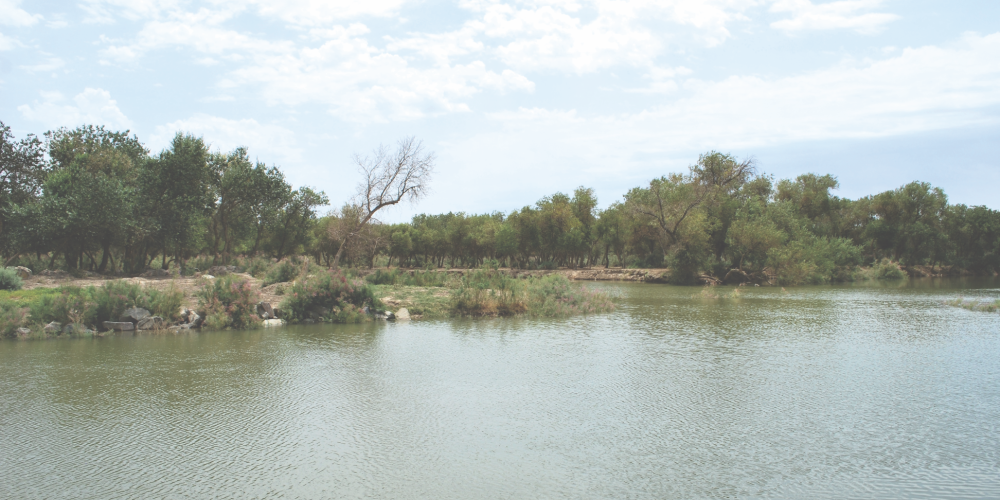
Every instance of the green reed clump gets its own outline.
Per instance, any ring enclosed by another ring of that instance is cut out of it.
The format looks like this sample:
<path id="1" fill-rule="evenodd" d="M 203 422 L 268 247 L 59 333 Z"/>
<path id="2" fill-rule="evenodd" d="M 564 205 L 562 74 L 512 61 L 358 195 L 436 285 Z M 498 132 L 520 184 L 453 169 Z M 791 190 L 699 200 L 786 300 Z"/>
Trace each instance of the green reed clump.
<path id="1" fill-rule="evenodd" d="M 376 285 L 415 286 L 424 287 L 443 287 L 447 285 L 449 280 L 449 273 L 434 271 L 416 271 L 408 272 L 397 269 L 384 270 L 380 269 L 365 277 L 365 281 L 371 284 Z"/>
<path id="2" fill-rule="evenodd" d="M 245 278 L 232 275 L 227 275 L 213 280 L 196 293 L 200 309 L 205 313 L 205 325 L 213 328 L 222 329 L 226 328 L 243 329 L 255 328 L 261 325 L 261 318 L 256 314 L 257 305 L 260 301 L 260 292 Z"/>
<path id="3" fill-rule="evenodd" d="M 91 319 L 96 325 L 100 325 L 105 321 L 118 321 L 127 309 L 137 307 L 149 310 L 152 315 L 159 316 L 170 321 L 175 321 L 179 319 L 181 305 L 183 301 L 183 293 L 172 284 L 167 290 L 160 290 L 123 280 L 107 281 L 99 287 L 89 287 L 84 291 L 94 305 L 94 314 Z"/>
<path id="4" fill-rule="evenodd" d="M 10 268 L 2 268 L 0 271 L 0 290 L 20 290 L 23 286 L 23 281 L 18 275 L 16 269 Z"/>
<path id="5" fill-rule="evenodd" d="M 959 297 L 949 301 L 942 302 L 946 305 L 963 308 L 971 311 L 984 312 L 996 312 L 1000 311 L 1000 299 L 994 299 L 993 301 L 969 300 L 963 298 L 963 297 Z"/>
<path id="6" fill-rule="evenodd" d="M 287 320 L 294 322 L 313 318 L 334 323 L 354 323 L 368 320 L 369 316 L 363 311 L 366 305 L 373 309 L 380 309 L 384 307 L 376 296 L 372 287 L 360 280 L 352 279 L 339 270 L 327 270 L 309 275 L 295 282 L 290 289 L 285 291 L 285 297 L 280 305 Z"/>
<path id="7" fill-rule="evenodd" d="M 29 327 L 30 309 L 14 302 L 6 301 L 0 301 L 0 338 L 14 338 L 19 336 L 18 328 Z"/>
<path id="8" fill-rule="evenodd" d="M 528 313 L 533 316 L 552 317 L 612 312 L 615 308 L 615 297 L 605 291 L 595 290 L 572 282 L 563 275 L 550 275 L 541 278 L 529 280 L 527 288 L 528 294 Z"/>
<path id="9" fill-rule="evenodd" d="M 458 288 L 452 294 L 452 310 L 456 315 L 477 317 L 490 316 L 513 316 L 523 314 L 528 311 L 528 294 L 524 283 L 496 269 L 485 268 L 471 271 L 461 278 Z"/>

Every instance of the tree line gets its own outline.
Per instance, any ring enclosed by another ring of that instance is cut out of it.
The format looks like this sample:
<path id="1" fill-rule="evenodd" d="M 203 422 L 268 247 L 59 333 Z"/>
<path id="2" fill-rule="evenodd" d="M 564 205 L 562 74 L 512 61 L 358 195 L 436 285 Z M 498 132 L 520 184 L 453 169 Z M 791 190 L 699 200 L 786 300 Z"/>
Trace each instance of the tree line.
<path id="1" fill-rule="evenodd" d="M 671 282 L 694 283 L 706 274 L 721 280 L 789 283 L 819 283 L 854 279 L 859 268 L 885 261 L 981 274 L 1000 272 L 1000 212 L 983 206 L 950 205 L 943 190 L 919 181 L 853 201 L 832 194 L 840 185 L 834 176 L 810 174 L 779 180 L 758 171 L 754 162 L 718 152 L 705 153 L 684 173 L 668 174 L 628 191 L 622 199 L 601 210 L 592 189 L 580 187 L 571 194 L 555 193 L 511 213 L 417 215 L 407 224 L 382 224 L 374 216 L 379 209 L 424 194 L 434 158 L 422 152 L 419 143 L 402 141 L 396 151 L 380 148 L 372 157 L 356 158 L 363 177 L 357 196 L 324 216 L 317 211 L 330 203 L 324 192 L 306 187 L 292 189 L 279 168 L 251 160 L 245 147 L 226 153 L 210 151 L 202 138 L 177 133 L 167 149 L 153 154 L 133 135 L 92 126 L 58 130 L 17 140 L 3 124 L 0 157 L 0 246 L 8 266 L 19 263 L 102 273 L 138 273 L 154 265 L 164 269 L 185 267 L 196 255 L 223 264 L 239 256 L 261 256 L 277 259 L 303 254 L 324 265 L 438 267 L 472 267 L 488 264 L 526 269 L 601 266 L 671 268 Z"/>

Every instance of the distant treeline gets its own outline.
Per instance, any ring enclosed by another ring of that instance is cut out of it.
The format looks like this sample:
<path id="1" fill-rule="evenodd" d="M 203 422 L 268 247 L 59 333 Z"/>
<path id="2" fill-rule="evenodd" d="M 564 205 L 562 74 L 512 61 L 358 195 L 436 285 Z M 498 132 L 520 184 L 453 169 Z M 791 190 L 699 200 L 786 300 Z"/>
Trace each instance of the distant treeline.
<path id="1" fill-rule="evenodd" d="M 422 267 L 497 265 L 524 268 L 611 266 L 671 268 L 671 282 L 694 283 L 701 274 L 737 281 L 774 281 L 787 284 L 856 280 L 860 268 L 890 261 L 906 265 L 938 266 L 946 272 L 996 273 L 1000 268 L 1000 212 L 981 206 L 949 205 L 943 191 L 920 181 L 853 201 L 830 194 L 840 186 L 834 176 L 809 174 L 778 181 L 757 171 L 754 163 L 716 152 L 705 153 L 686 173 L 665 175 L 631 191 L 602 211 L 592 189 L 580 187 L 571 194 L 556 193 L 512 213 L 417 215 L 410 223 L 358 225 L 359 209 L 350 203 L 322 218 L 316 210 L 330 203 L 323 192 L 304 187 L 293 190 L 279 169 L 249 160 L 246 149 L 211 154 L 202 139 L 178 133 L 167 150 L 151 155 L 135 136 L 90 126 L 16 140 L 4 126 L 0 161 L 0 244 L 8 264 L 136 274 L 151 266 L 184 268 L 191 257 L 206 256 L 221 264 L 243 254 L 283 258 L 290 255 L 310 255 L 320 264 L 330 265 L 346 234 L 351 235 L 341 257 L 341 265 L 368 266 L 379 264 Z"/>

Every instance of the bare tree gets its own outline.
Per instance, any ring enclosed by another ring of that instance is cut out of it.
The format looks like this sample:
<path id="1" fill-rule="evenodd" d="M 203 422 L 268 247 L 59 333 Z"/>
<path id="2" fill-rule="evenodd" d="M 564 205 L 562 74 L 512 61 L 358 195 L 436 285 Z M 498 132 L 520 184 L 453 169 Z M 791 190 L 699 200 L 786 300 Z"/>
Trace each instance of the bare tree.
<path id="1" fill-rule="evenodd" d="M 337 267 L 344 250 L 354 238 L 358 236 L 374 218 L 375 214 L 383 208 L 397 204 L 403 200 L 416 201 L 426 194 L 433 171 L 435 159 L 433 153 L 425 153 L 421 142 L 412 137 L 408 137 L 399 141 L 395 150 L 391 151 L 388 146 L 381 145 L 373 151 L 372 157 L 355 155 L 354 160 L 363 176 L 362 182 L 358 184 L 355 196 L 348 204 L 352 209 L 343 212 L 354 212 L 354 223 L 347 226 L 342 226 L 338 234 L 341 244 L 333 262 L 333 267 Z"/>

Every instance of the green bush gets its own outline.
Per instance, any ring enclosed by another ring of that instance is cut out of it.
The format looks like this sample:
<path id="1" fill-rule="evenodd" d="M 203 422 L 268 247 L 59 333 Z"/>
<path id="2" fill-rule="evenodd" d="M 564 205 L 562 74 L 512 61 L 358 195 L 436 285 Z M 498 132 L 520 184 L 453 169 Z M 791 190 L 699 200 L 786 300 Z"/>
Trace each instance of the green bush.
<path id="1" fill-rule="evenodd" d="M 261 325 L 261 319 L 255 311 L 260 300 L 260 294 L 247 279 L 232 275 L 227 275 L 216 279 L 206 285 L 196 293 L 199 303 L 199 307 L 205 314 L 205 324 L 210 327 L 220 329 L 226 328 L 245 329 L 257 327 Z"/>
<path id="2" fill-rule="evenodd" d="M 285 298 L 282 302 L 281 307 L 288 321 L 302 321 L 316 314 L 321 320 L 337 323 L 351 323 L 365 321 L 368 317 L 362 310 L 367 305 L 374 309 L 383 309 L 383 305 L 375 296 L 372 287 L 359 280 L 351 280 L 338 270 L 328 270 L 296 281 L 290 290 L 286 290 Z"/>
<path id="3" fill-rule="evenodd" d="M 887 259 L 882 259 L 882 261 L 873 266 L 874 275 L 876 279 L 887 280 L 901 280 L 907 278 L 906 272 L 901 269 L 898 263 L 892 262 Z"/>
<path id="4" fill-rule="evenodd" d="M 528 309 L 529 315 L 549 317 L 566 316 L 578 314 L 601 313 L 613 311 L 615 307 L 614 298 L 608 293 L 591 289 L 581 285 L 575 284 L 562 275 L 551 275 L 529 281 L 528 288 L 529 304 Z"/>
<path id="5" fill-rule="evenodd" d="M 528 298 L 525 290 L 524 283 L 496 269 L 476 269 L 462 277 L 459 286 L 452 294 L 452 309 L 457 315 L 478 317 L 487 316 L 512 316 L 525 313 L 528 309 Z"/>
<path id="6" fill-rule="evenodd" d="M 139 307 L 149 310 L 152 315 L 160 316 L 170 321 L 175 321 L 179 319 L 181 305 L 183 300 L 183 293 L 172 286 L 168 289 L 162 291 L 123 280 L 107 281 L 101 287 L 91 287 L 85 290 L 94 306 L 93 322 L 99 327 L 104 321 L 118 321 L 127 309 L 134 307 Z"/>
<path id="7" fill-rule="evenodd" d="M 433 271 L 422 271 L 408 272 L 397 269 L 387 270 L 383 270 L 379 269 L 365 277 L 365 281 L 371 284 L 376 285 L 416 286 L 427 287 L 442 287 L 446 286 L 449 279 L 449 273 Z"/>
<path id="8" fill-rule="evenodd" d="M 268 271 L 264 280 L 264 286 L 270 285 L 276 283 L 290 282 L 296 279 L 302 271 L 302 266 L 291 259 L 284 259 L 276 265 L 272 267 Z"/>
<path id="9" fill-rule="evenodd" d="M 28 321 L 30 312 L 29 308 L 25 307 L 10 301 L 0 301 L 0 338 L 14 338 L 18 336 L 17 329 L 28 325 Z"/>
<path id="10" fill-rule="evenodd" d="M 23 286 L 22 279 L 17 274 L 16 269 L 8 268 L 0 269 L 0 290 L 20 290 Z"/>

